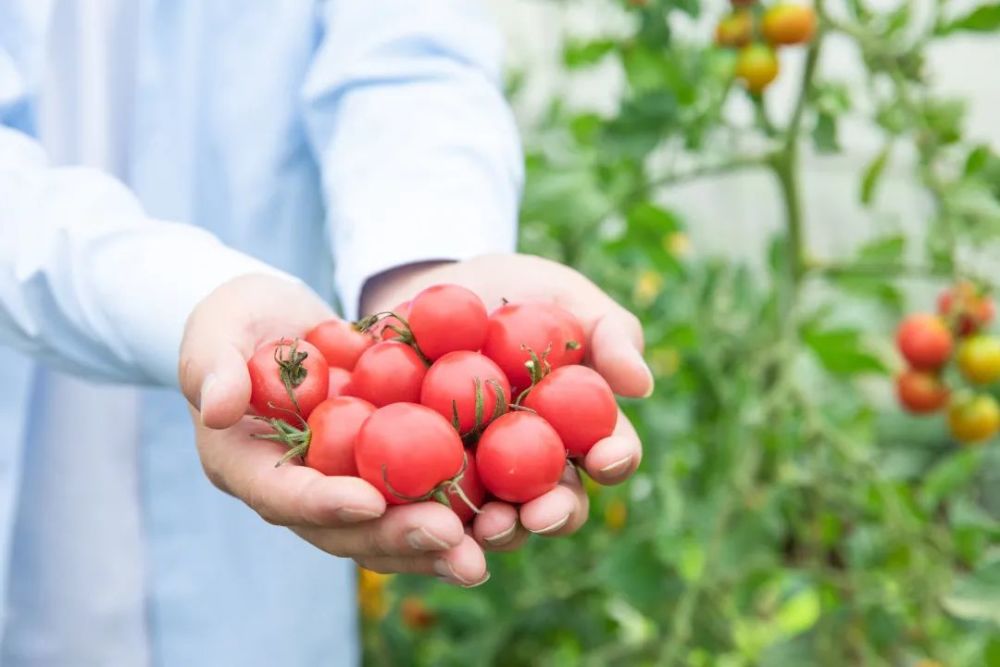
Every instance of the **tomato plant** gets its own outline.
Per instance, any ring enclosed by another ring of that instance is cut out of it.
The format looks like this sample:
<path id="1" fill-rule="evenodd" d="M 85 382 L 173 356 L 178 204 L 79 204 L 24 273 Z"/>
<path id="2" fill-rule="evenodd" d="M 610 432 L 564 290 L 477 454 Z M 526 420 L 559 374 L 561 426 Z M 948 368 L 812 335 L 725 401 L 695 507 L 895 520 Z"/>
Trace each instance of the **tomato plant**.
<path id="1" fill-rule="evenodd" d="M 950 393 L 947 387 L 937 375 L 928 372 L 913 370 L 907 370 L 897 376 L 896 383 L 897 395 L 901 405 L 907 410 L 916 414 L 925 414 L 932 413 L 944 408 L 947 404 Z"/>

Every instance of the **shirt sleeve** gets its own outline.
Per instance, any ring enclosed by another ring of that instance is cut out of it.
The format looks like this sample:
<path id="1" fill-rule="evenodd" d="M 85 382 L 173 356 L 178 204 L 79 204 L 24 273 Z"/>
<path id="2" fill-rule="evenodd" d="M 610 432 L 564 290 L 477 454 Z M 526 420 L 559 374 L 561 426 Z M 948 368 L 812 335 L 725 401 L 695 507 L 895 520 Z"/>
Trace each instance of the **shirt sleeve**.
<path id="1" fill-rule="evenodd" d="M 516 128 L 500 87 L 501 41 L 481 3 L 468 0 L 381 0 L 377 2 L 337 0 L 322 3 L 322 34 L 303 92 L 310 140 L 321 168 L 336 267 L 335 278 L 342 302 L 351 317 L 356 313 L 362 288 L 368 278 L 395 267 L 424 260 L 457 260 L 492 252 L 511 251 L 515 247 L 518 203 L 523 175 L 523 160 Z"/>

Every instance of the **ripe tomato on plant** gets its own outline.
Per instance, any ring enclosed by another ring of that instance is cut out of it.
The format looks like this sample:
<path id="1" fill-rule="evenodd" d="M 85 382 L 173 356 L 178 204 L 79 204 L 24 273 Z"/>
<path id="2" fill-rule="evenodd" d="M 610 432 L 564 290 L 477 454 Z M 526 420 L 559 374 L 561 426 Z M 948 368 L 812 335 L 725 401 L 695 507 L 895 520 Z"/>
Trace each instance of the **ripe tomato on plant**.
<path id="1" fill-rule="evenodd" d="M 362 425 L 376 410 L 375 406 L 364 400 L 352 397 L 336 397 L 320 403 L 313 411 L 308 420 L 308 439 L 305 450 L 304 463 L 328 476 L 358 476 L 354 448 L 356 439 Z"/>
<path id="2" fill-rule="evenodd" d="M 947 405 L 950 393 L 947 387 L 937 375 L 928 372 L 909 369 L 899 375 L 896 380 L 897 397 L 903 408 L 914 414 L 926 414 L 938 411 Z"/>
<path id="3" fill-rule="evenodd" d="M 429 359 L 434 361 L 450 352 L 462 350 L 477 351 L 482 347 L 487 334 L 488 314 L 482 301 L 475 293 L 461 286 L 445 284 L 432 286 L 422 291 L 412 300 L 408 320 L 411 333 L 421 351 Z"/>
<path id="4" fill-rule="evenodd" d="M 366 400 L 379 407 L 398 402 L 417 403 L 420 398 L 421 387 L 428 367 L 414 349 L 405 343 L 394 341 L 381 341 L 365 351 L 359 359 L 352 375 L 350 386 L 350 394 Z"/>
<path id="5" fill-rule="evenodd" d="M 523 402 L 524 407 L 531 409 L 550 424 L 555 430 L 570 456 L 584 456 L 599 441 L 609 436 L 614 430 L 618 417 L 618 407 L 611 388 L 599 373 L 585 366 L 573 365 L 556 369 L 532 388 Z"/>
<path id="6" fill-rule="evenodd" d="M 992 396 L 985 394 L 979 394 L 970 396 L 965 396 L 955 401 L 949 410 L 948 420 L 951 433 L 956 440 L 963 443 L 977 443 L 985 441 L 993 437 L 1000 429 L 1000 406 Z"/>
<path id="7" fill-rule="evenodd" d="M 957 355 L 957 363 L 962 374 L 971 382 L 978 384 L 988 384 L 1000 379 L 1000 340 L 994 337 L 978 335 L 966 339 L 960 343 Z"/>
<path id="8" fill-rule="evenodd" d="M 504 413 L 511 400 L 510 384 L 503 372 L 494 362 L 480 353 L 462 350 L 448 353 L 433 363 L 427 371 L 423 381 L 420 397 L 420 403 L 433 409 L 450 421 L 458 420 L 457 430 L 464 435 L 478 428 L 482 428 L 500 414 Z"/>
<path id="9" fill-rule="evenodd" d="M 811 7 L 803 5 L 786 3 L 780 3 L 771 7 L 764 12 L 761 27 L 761 31 L 765 39 L 773 45 L 786 45 L 803 44 L 809 42 L 815 34 L 817 23 L 816 13 Z"/>
<path id="10" fill-rule="evenodd" d="M 468 524 L 476 515 L 476 510 L 482 507 L 486 497 L 486 490 L 479 476 L 476 466 L 474 453 L 466 452 L 466 466 L 461 479 L 457 485 L 462 493 L 457 492 L 454 487 L 448 487 L 447 496 L 451 508 L 464 524 Z"/>
<path id="11" fill-rule="evenodd" d="M 775 51 L 769 46 L 762 44 L 751 44 L 740 50 L 735 67 L 735 76 L 742 80 L 749 91 L 755 94 L 761 93 L 777 76 L 779 72 L 779 63 Z"/>
<path id="12" fill-rule="evenodd" d="M 337 318 L 320 323 L 306 334 L 306 340 L 320 351 L 330 366 L 345 369 L 351 372 L 361 354 L 375 343 L 374 337 L 361 331 L 353 324 Z"/>
<path id="13" fill-rule="evenodd" d="M 715 41 L 718 46 L 738 48 L 748 45 L 752 38 L 753 29 L 751 12 L 744 10 L 737 10 L 722 18 L 716 26 L 715 35 Z"/>
<path id="14" fill-rule="evenodd" d="M 531 385 L 531 375 L 525 363 L 532 361 L 532 352 L 543 362 L 555 368 L 566 360 L 563 353 L 567 348 L 567 340 L 563 321 L 551 305 L 538 303 L 524 303 L 503 305 L 490 316 L 487 336 L 481 352 L 495 362 L 507 376 L 513 389 L 523 389 Z"/>
<path id="15" fill-rule="evenodd" d="M 959 336 L 971 335 L 985 327 L 992 321 L 995 315 L 995 303 L 991 298 L 970 281 L 961 281 L 940 294 L 938 300 L 938 313 L 948 322 L 955 324 L 955 328 Z"/>
<path id="16" fill-rule="evenodd" d="M 499 499 L 514 503 L 524 503 L 534 499 L 555 488 L 562 476 L 566 463 L 566 451 L 555 430 L 542 417 L 526 412 L 512 412 L 499 418 L 487 428 L 476 448 L 476 463 L 479 476 L 487 490 Z"/>
<path id="17" fill-rule="evenodd" d="M 355 443 L 355 458 L 359 475 L 378 489 L 390 504 L 403 504 L 427 498 L 460 473 L 465 459 L 465 452 L 459 435 L 445 418 L 427 407 L 412 403 L 394 403 L 378 409 L 363 423 Z"/>
<path id="18" fill-rule="evenodd" d="M 296 339 L 282 339 L 264 345 L 255 352 L 247 363 L 251 383 L 250 405 L 259 416 L 287 421 L 293 420 L 296 414 L 306 419 L 317 405 L 327 398 L 329 381 L 329 366 L 319 350 L 307 342 Z"/>
<path id="19" fill-rule="evenodd" d="M 413 596 L 407 596 L 402 599 L 400 603 L 400 616 L 404 626 L 413 630 L 424 630 L 434 625 L 437 621 L 436 615 L 420 598 Z"/>
<path id="20" fill-rule="evenodd" d="M 897 331 L 896 339 L 898 348 L 906 360 L 915 368 L 921 370 L 936 370 L 945 364 L 951 356 L 953 344 L 952 334 L 940 318 L 929 314 L 913 314 L 904 319 Z"/>

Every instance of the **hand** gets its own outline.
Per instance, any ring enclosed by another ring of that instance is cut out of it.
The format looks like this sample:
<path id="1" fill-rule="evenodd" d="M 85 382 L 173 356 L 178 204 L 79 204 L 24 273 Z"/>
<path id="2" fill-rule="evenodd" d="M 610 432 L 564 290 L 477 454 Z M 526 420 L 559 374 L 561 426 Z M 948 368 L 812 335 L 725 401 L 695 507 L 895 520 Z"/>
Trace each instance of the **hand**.
<path id="1" fill-rule="evenodd" d="M 504 298 L 513 302 L 532 301 L 553 302 L 567 309 L 579 318 L 587 334 L 587 363 L 599 371 L 618 395 L 633 397 L 647 397 L 653 388 L 653 378 L 642 357 L 643 339 L 640 321 L 581 274 L 561 264 L 528 255 L 490 255 L 463 262 L 411 265 L 369 280 L 362 298 L 362 313 L 385 312 L 428 286 L 441 283 L 459 284 L 477 293 L 491 310 L 499 306 Z M 510 550 L 518 547 L 530 532 L 546 535 L 564 535 L 577 530 L 587 519 L 588 501 L 574 466 L 567 466 L 562 482 L 555 490 L 522 506 L 519 513 L 510 505 L 500 502 L 489 502 L 475 520 L 473 533 L 479 543 L 491 550 Z M 583 460 L 583 467 L 595 481 L 607 485 L 621 483 L 634 472 L 641 459 L 641 444 L 631 422 L 620 412 L 615 433 L 596 444 Z"/>
<path id="2" fill-rule="evenodd" d="M 206 474 L 218 488 L 241 499 L 270 523 L 287 527 L 313 545 L 333 555 L 352 558 L 362 566 L 380 572 L 405 572 L 433 574 L 460 585 L 477 585 L 487 578 L 484 553 L 451 510 L 433 501 L 388 508 L 380 492 L 359 477 L 328 477 L 306 466 L 287 465 L 276 468 L 274 464 L 286 450 L 279 444 L 249 437 L 266 429 L 257 421 L 246 416 L 251 390 L 246 362 L 259 345 L 282 336 L 302 335 L 318 322 L 333 316 L 328 306 L 303 285 L 277 277 L 258 275 L 237 278 L 219 287 L 200 303 L 188 319 L 180 354 L 179 375 L 181 387 L 191 406 L 199 454 Z"/>

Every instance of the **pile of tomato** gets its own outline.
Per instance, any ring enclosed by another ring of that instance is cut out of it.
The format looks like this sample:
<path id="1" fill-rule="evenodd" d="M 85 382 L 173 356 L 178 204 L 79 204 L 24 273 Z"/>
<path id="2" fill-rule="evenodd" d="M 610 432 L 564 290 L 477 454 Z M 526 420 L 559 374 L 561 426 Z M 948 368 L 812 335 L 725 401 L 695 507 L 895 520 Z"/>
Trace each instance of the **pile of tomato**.
<path id="1" fill-rule="evenodd" d="M 995 397 L 986 390 L 1000 379 L 1000 339 L 983 332 L 995 316 L 995 303 L 985 292 L 970 281 L 960 281 L 939 296 L 936 314 L 915 313 L 905 318 L 900 325 L 896 337 L 897 346 L 909 366 L 895 379 L 898 401 L 907 410 L 915 414 L 931 414 L 947 408 L 950 431 L 955 439 L 964 443 L 984 442 L 1000 432 L 1000 407 Z"/>
<path id="2" fill-rule="evenodd" d="M 434 499 L 449 505 L 464 521 L 470 521 L 489 497 L 520 505 L 553 489 L 562 477 L 568 460 L 583 456 L 615 429 L 619 410 L 610 387 L 597 372 L 582 364 L 585 355 L 583 326 L 570 312 L 549 303 L 505 303 L 491 313 L 476 294 L 457 285 L 437 285 L 421 291 L 412 300 L 354 323 L 338 319 L 322 322 L 302 338 L 276 340 L 258 349 L 248 363 L 252 384 L 251 406 L 257 417 L 270 426 L 260 437 L 281 442 L 290 448 L 281 462 L 296 460 L 330 476 L 359 476 L 378 488 L 391 505 Z"/>
<path id="3" fill-rule="evenodd" d="M 805 44 L 811 41 L 817 28 L 817 15 L 810 6 L 781 2 L 765 9 L 754 0 L 731 0 L 732 10 L 716 24 L 715 41 L 717 45 L 738 50 L 735 73 L 751 93 L 759 94 L 776 79 L 779 73 L 779 62 L 776 51 L 777 47 Z"/>

